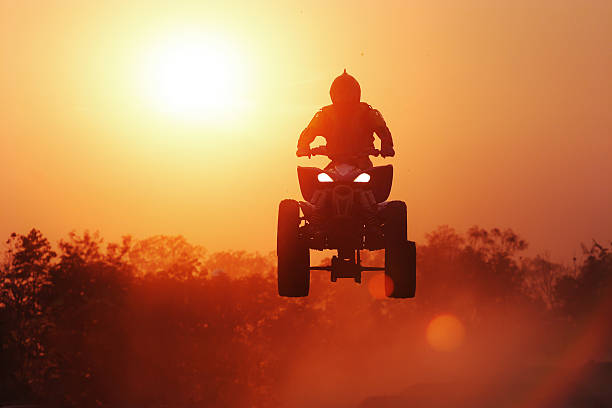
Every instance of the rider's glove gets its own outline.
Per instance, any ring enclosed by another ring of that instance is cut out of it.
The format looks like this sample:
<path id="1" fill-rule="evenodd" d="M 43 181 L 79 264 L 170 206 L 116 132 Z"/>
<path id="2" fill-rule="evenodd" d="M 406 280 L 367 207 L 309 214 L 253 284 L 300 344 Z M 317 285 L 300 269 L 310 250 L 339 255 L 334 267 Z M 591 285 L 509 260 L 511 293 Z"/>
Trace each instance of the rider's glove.
<path id="1" fill-rule="evenodd" d="M 395 154 L 395 152 L 392 145 L 388 144 L 385 144 L 381 146 L 381 155 L 383 158 L 388 157 L 393 157 Z"/>
<path id="2" fill-rule="evenodd" d="M 309 147 L 299 146 L 296 152 L 296 156 L 301 157 L 307 156 L 310 157 L 311 153 L 310 149 Z"/>

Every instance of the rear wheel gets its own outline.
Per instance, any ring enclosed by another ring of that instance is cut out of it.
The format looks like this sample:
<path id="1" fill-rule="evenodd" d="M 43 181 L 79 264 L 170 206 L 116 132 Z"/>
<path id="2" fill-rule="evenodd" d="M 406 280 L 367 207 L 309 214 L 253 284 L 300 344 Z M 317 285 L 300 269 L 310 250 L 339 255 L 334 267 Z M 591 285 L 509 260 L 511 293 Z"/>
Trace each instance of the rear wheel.
<path id="1" fill-rule="evenodd" d="M 298 202 L 294 200 L 283 200 L 279 206 L 277 239 L 278 277 L 278 292 L 280 296 L 295 297 L 300 297 L 307 296 L 309 292 L 310 278 L 310 266 L 309 249 L 305 240 L 299 237 L 299 222 L 300 224 L 299 211 L 300 211 Z"/>
<path id="2" fill-rule="evenodd" d="M 385 274 L 387 279 L 385 279 L 385 290 L 386 296 L 393 298 L 411 298 L 415 297 L 416 287 L 416 250 L 415 243 L 411 241 L 405 241 L 385 249 Z"/>
<path id="3" fill-rule="evenodd" d="M 405 202 L 397 201 L 393 201 L 388 203 L 386 207 L 383 211 L 384 223 L 383 229 L 385 237 L 385 274 L 387 279 L 385 279 L 385 292 L 388 297 L 397 298 L 411 298 L 415 296 L 416 286 L 416 250 L 415 243 L 411 241 L 407 241 L 407 214 Z"/>

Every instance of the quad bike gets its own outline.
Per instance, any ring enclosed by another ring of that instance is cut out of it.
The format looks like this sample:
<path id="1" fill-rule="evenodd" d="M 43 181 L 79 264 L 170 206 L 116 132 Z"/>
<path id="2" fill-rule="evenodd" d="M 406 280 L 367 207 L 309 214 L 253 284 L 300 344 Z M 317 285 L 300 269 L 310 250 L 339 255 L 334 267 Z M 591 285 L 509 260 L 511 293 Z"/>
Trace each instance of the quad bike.
<path id="1" fill-rule="evenodd" d="M 385 271 L 385 295 L 392 298 L 414 298 L 416 288 L 416 252 L 415 243 L 407 240 L 407 214 L 405 202 L 399 201 L 386 201 L 390 193 L 393 173 L 392 165 L 373 167 L 369 159 L 370 155 L 377 156 L 381 153 L 376 148 L 359 155 L 341 157 L 329 155 L 325 145 L 310 150 L 311 155 L 326 155 L 333 161 L 322 170 L 314 167 L 297 167 L 301 193 L 305 201 L 285 199 L 279 204 L 277 243 L 278 271 L 278 292 L 280 296 L 293 297 L 303 297 L 309 294 L 311 270 L 331 271 L 331 281 L 335 282 L 339 278 L 352 278 L 360 284 L 363 271 Z M 385 249 L 385 267 L 361 266 L 360 250 L 376 250 Z M 310 266 L 310 249 L 320 250 L 329 249 L 338 250 L 328 266 Z"/>

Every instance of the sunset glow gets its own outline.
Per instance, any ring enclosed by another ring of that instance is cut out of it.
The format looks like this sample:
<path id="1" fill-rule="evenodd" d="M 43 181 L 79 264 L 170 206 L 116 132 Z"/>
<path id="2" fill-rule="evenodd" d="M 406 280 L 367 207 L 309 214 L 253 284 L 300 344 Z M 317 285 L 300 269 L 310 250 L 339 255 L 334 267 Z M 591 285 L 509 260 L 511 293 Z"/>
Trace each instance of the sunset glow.
<path id="1" fill-rule="evenodd" d="M 475 408 L 612 407 L 612 0 L 323 1 L 82 0 L 4 1 L 0 4 L 0 406 L 55 408 L 432 407 Z"/>
<path id="2" fill-rule="evenodd" d="M 155 108 L 180 118 L 195 120 L 210 120 L 227 119 L 230 114 L 236 116 L 241 114 L 247 102 L 246 97 L 248 81 L 246 61 L 235 46 L 224 39 L 196 32 L 188 32 L 170 35 L 152 44 L 145 59 L 142 78 L 146 96 Z"/>
<path id="3" fill-rule="evenodd" d="M 57 2 L 40 2 L 34 7 L 22 2 L 0 2 L 1 63 L 0 70 L 2 141 L 0 160 L 6 190 L 16 199 L 0 203 L 2 235 L 38 226 L 56 240 L 69 230 L 97 230 L 114 240 L 129 232 L 141 237 L 159 234 L 180 234 L 210 250 L 233 249 L 268 251 L 274 248 L 276 207 L 281 198 L 300 198 L 295 165 L 326 166 L 325 158 L 295 159 L 297 137 L 319 108 L 330 103 L 329 86 L 345 67 L 361 84 L 363 100 L 381 111 L 394 138 L 396 157 L 374 160 L 375 164 L 393 164 L 394 176 L 391 198 L 408 204 L 408 236 L 420 243 L 437 225 L 451 225 L 463 232 L 472 225 L 511 227 L 529 239 L 529 252 L 551 251 L 552 258 L 567 261 L 580 254 L 580 242 L 609 239 L 611 189 L 602 188 L 601 175 L 612 173 L 612 148 L 610 107 L 612 61 L 604 40 L 612 37 L 611 2 L 553 2 L 534 7 L 529 2 L 484 5 L 472 0 L 450 7 L 434 3 L 361 4 L 348 8 L 340 2 L 278 3 L 179 1 L 172 5 L 159 1 L 121 3 L 67 0 L 63 7 Z M 257 239 L 242 233 L 246 227 L 257 232 Z M 231 218 L 220 216 L 231 202 Z M 37 207 L 42 198 L 46 204 L 42 212 Z"/>

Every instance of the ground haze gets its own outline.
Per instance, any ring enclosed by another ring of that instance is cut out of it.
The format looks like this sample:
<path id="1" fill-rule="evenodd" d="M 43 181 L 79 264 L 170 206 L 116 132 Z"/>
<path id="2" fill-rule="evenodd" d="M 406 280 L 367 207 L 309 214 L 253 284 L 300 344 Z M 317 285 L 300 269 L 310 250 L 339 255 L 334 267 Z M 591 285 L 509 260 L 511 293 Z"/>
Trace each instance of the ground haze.
<path id="1" fill-rule="evenodd" d="M 276 292 L 275 257 L 238 251 L 210 253 L 180 237 L 157 236 L 144 240 L 124 239 L 121 243 L 104 245 L 95 234 L 71 235 L 60 243 L 56 254 L 40 231 L 10 237 L 0 273 L 0 357 L 0 402 L 38 403 L 51 407 L 127 406 L 166 407 L 401 407 L 485 407 L 490 406 L 515 407 L 605 406 L 612 403 L 609 389 L 612 336 L 609 318 L 612 307 L 612 254 L 609 247 L 597 244 L 585 249 L 584 261 L 569 269 L 542 257 L 521 257 L 528 243 L 511 230 L 472 228 L 462 235 L 446 226 L 429 233 L 425 244 L 418 246 L 418 297 L 409 300 L 385 299 L 379 274 L 369 274 L 361 286 L 345 279 L 333 284 L 324 272 L 312 272 L 311 296 L 303 299 L 280 298 Z M 382 264 L 381 253 L 364 256 L 366 265 Z"/>

